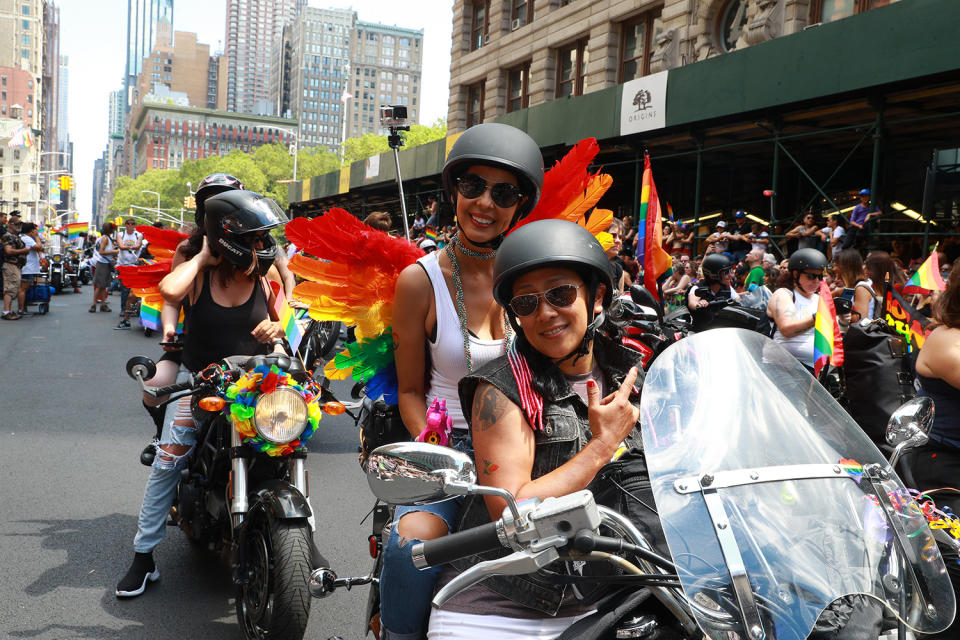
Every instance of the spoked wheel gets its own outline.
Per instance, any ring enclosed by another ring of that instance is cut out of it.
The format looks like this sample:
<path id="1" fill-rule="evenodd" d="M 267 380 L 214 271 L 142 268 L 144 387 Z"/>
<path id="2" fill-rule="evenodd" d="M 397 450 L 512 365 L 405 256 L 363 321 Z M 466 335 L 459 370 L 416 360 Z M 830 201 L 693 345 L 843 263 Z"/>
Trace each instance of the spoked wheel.
<path id="1" fill-rule="evenodd" d="M 311 569 L 310 528 L 306 522 L 291 523 L 262 521 L 252 524 L 247 543 L 249 579 L 247 584 L 239 586 L 236 598 L 237 617 L 246 639 L 253 640 L 302 640 L 309 615 L 311 596 L 307 587 Z"/>
<path id="2" fill-rule="evenodd" d="M 323 321 L 312 323 L 299 349 L 302 358 L 308 369 L 313 369 L 319 359 L 327 357 L 336 345 L 340 332 L 341 323 L 336 321 Z"/>

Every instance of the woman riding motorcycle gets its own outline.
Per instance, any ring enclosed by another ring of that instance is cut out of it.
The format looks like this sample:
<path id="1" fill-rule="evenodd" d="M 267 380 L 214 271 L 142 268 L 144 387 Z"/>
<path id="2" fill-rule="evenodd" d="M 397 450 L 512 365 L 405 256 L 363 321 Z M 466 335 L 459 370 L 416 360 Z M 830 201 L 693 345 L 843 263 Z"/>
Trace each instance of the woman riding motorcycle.
<path id="1" fill-rule="evenodd" d="M 271 267 L 279 249 L 268 231 L 285 223 L 287 218 L 273 201 L 253 192 L 234 190 L 211 197 L 205 202 L 204 236 L 198 253 L 175 268 L 159 285 L 165 301 L 176 307 L 182 302 L 187 305 L 188 324 L 183 347 L 181 373 L 195 372 L 230 355 L 251 355 L 269 353 L 271 343 L 280 343 L 284 328 L 268 314 L 274 299 L 268 281 L 280 282 L 279 275 Z M 148 582 L 160 578 L 151 552 L 164 538 L 167 514 L 172 504 L 182 469 L 196 442 L 196 426 L 191 415 L 190 398 L 167 404 L 164 426 L 142 503 L 134 545 L 135 556 L 131 566 L 116 588 L 117 597 L 140 596 Z"/>
<path id="2" fill-rule="evenodd" d="M 538 146 L 525 132 L 506 125 L 491 123 L 474 126 L 462 134 L 452 148 L 442 172 L 442 183 L 456 211 L 457 234 L 442 250 L 426 255 L 401 273 L 396 284 L 392 327 L 399 392 L 399 410 L 409 434 L 416 437 L 426 426 L 427 406 L 436 398 L 445 398 L 453 424 L 452 443 L 462 449 L 469 449 L 469 437 L 457 393 L 457 383 L 463 377 L 504 352 L 508 325 L 492 294 L 493 259 L 506 231 L 537 204 L 543 183 L 543 161 Z M 397 509 L 383 555 L 383 568 L 380 582 L 382 638 L 422 638 L 437 571 L 417 571 L 408 552 L 413 543 L 442 536 L 449 532 L 460 502 L 451 501 L 430 505 Z"/>
<path id="3" fill-rule="evenodd" d="M 732 271 L 735 265 L 732 259 L 721 253 L 712 253 L 705 257 L 701 263 L 702 279 L 687 291 L 687 306 L 691 313 L 694 331 L 703 331 L 714 321 L 715 311 L 708 305 L 715 300 L 737 300 L 739 296 L 731 285 Z"/>
<path id="4" fill-rule="evenodd" d="M 494 267 L 494 297 L 504 308 L 517 337 L 508 354 L 500 357 L 460 381 L 460 399 L 470 423 L 480 483 L 507 489 L 520 500 L 564 495 L 587 488 L 605 465 L 628 450 L 640 450 L 638 420 L 639 353 L 626 349 L 600 331 L 607 328 L 604 312 L 611 302 L 614 285 L 611 265 L 598 241 L 586 229 L 568 221 L 548 220 L 527 224 L 510 235 L 500 248 Z M 531 576 L 496 576 L 460 593 L 441 609 L 431 612 L 430 638 L 478 638 L 485 633 L 501 638 L 553 637 L 593 608 L 593 602 L 576 600 L 573 591 Z M 500 498 L 467 497 L 459 524 L 462 530 L 499 518 L 506 504 Z M 440 582 L 446 582 L 479 558 L 475 557 L 444 569 Z M 652 512 L 653 527 L 660 529 Z"/>
<path id="5" fill-rule="evenodd" d="M 814 328 L 819 302 L 819 291 L 827 263 L 824 255 L 817 250 L 808 248 L 795 251 L 789 258 L 788 268 L 792 285 L 792 289 L 782 288 L 775 291 L 768 304 L 766 314 L 777 324 L 773 338 L 812 372 L 814 367 Z"/>

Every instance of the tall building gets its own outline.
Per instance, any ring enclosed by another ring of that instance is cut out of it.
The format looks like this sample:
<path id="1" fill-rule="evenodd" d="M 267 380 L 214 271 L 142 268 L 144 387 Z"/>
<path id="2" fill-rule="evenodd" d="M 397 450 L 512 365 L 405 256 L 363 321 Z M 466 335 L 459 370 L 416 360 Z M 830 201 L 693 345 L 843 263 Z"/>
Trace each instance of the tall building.
<path id="1" fill-rule="evenodd" d="M 173 0 L 127 0 L 127 34 L 124 85 L 126 102 L 124 110 L 128 110 L 132 104 L 131 90 L 136 85 L 137 77 L 142 70 L 143 60 L 155 47 L 159 23 L 165 22 L 168 26 L 173 24 Z"/>
<path id="2" fill-rule="evenodd" d="M 69 83 L 69 58 L 65 56 L 60 56 L 57 93 L 57 100 L 56 129 L 57 133 L 56 148 L 56 166 L 72 170 L 73 164 L 72 154 L 70 150 L 72 145 L 69 134 L 68 107 Z"/>
<path id="3" fill-rule="evenodd" d="M 347 137 L 354 137 L 368 133 L 386 134 L 379 124 L 379 105 L 397 104 L 408 106 L 408 115 L 411 122 L 419 122 L 418 114 L 422 105 L 421 80 L 423 41 L 423 31 L 381 24 L 357 21 L 351 46 L 352 84 L 349 89 L 354 98 L 348 104 L 348 124 Z"/>
<path id="4" fill-rule="evenodd" d="M 110 91 L 108 102 L 108 135 L 118 135 L 122 136 L 124 128 L 125 105 L 124 104 L 124 94 L 122 90 Z"/>
<path id="5" fill-rule="evenodd" d="M 59 9 L 52 1 L 44 4 L 43 25 L 44 39 L 42 53 L 42 93 L 40 97 L 40 108 L 42 112 L 43 133 L 40 142 L 42 153 L 40 167 L 44 171 L 68 167 L 70 159 L 66 154 L 65 143 L 67 132 L 65 120 L 67 107 L 66 96 L 66 60 L 60 54 L 60 24 Z"/>
<path id="6" fill-rule="evenodd" d="M 306 0 L 227 0 L 226 44 L 227 68 L 227 88 L 226 109 L 233 112 L 266 115 L 274 114 L 276 109 L 270 90 L 271 59 L 276 43 L 282 39 L 283 27 L 292 24 L 298 13 L 306 4 Z"/>
<path id="7" fill-rule="evenodd" d="M 306 7 L 299 14 L 292 28 L 286 31 L 275 49 L 272 90 L 275 106 L 283 112 L 288 108 L 300 123 L 299 145 L 304 146 L 320 146 L 339 152 L 342 138 L 380 132 L 379 105 L 394 104 L 408 105 L 411 122 L 417 122 L 420 104 L 423 31 L 360 21 L 352 9 L 324 9 Z"/>
<path id="8" fill-rule="evenodd" d="M 172 32 L 172 26 L 167 23 L 160 23 L 157 34 L 157 42 L 142 63 L 142 70 L 137 79 L 130 105 L 134 111 L 150 93 L 156 92 L 158 87 L 165 87 L 172 92 L 185 94 L 190 106 L 207 108 L 210 102 L 209 95 L 210 84 L 209 71 L 211 57 L 209 45 L 197 42 L 197 34 L 189 32 Z"/>

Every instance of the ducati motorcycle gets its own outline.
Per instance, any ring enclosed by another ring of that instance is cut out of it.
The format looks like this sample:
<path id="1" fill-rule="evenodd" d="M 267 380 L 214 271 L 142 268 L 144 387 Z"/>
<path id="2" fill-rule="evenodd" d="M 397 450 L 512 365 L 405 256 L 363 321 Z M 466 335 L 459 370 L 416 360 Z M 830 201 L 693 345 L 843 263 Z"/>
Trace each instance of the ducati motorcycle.
<path id="1" fill-rule="evenodd" d="M 170 520 L 193 542 L 217 552 L 230 564 L 236 589 L 236 615 L 245 639 L 301 640 L 306 627 L 310 606 L 308 579 L 312 569 L 325 563 L 313 543 L 313 514 L 309 501 L 309 479 L 305 465 L 307 440 L 315 431 L 323 413 L 340 414 L 345 408 L 311 378 L 300 362 L 282 353 L 265 356 L 234 356 L 214 364 L 178 383 L 164 387 L 149 387 L 143 382 L 155 376 L 156 368 L 152 360 L 139 356 L 127 362 L 127 373 L 138 382 L 142 390 L 153 397 L 171 396 L 164 404 L 190 397 L 191 411 L 197 425 L 197 445 L 182 472 Z"/>
<path id="2" fill-rule="evenodd" d="M 376 497 L 392 504 L 420 505 L 462 495 L 489 495 L 503 498 L 508 504 L 500 520 L 411 546 L 416 566 L 432 566 L 499 549 L 500 557 L 478 562 L 446 584 L 433 599 L 440 609 L 456 594 L 494 575 L 559 574 L 560 584 L 597 581 L 564 568 L 581 563 L 612 564 L 618 571 L 601 579 L 620 588 L 596 604 L 596 612 L 576 621 L 559 638 L 608 638 L 746 640 L 794 640 L 842 636 L 869 640 L 943 631 L 955 617 L 955 601 L 946 568 L 926 514 L 870 439 L 790 354 L 764 335 L 739 329 L 720 329 L 692 336 L 665 349 L 647 371 L 641 398 L 641 418 L 646 466 L 670 556 L 661 555 L 628 517 L 598 504 L 590 491 L 518 502 L 506 490 L 478 484 L 474 460 L 456 450 L 420 443 L 396 443 L 375 449 L 366 464 L 367 479 Z M 921 401 L 912 401 L 893 414 L 887 431 L 898 455 L 918 441 L 930 418 Z M 327 595 L 339 585 L 326 569 L 317 569 L 310 580 L 314 595 Z M 751 384 L 720 384 L 733 371 Z"/>

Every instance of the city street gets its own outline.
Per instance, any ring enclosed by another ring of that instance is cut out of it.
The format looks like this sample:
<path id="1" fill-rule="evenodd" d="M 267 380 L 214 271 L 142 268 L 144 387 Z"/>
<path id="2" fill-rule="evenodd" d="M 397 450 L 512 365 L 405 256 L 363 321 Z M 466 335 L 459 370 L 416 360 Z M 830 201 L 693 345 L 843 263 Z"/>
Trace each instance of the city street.
<path id="1" fill-rule="evenodd" d="M 114 595 L 115 584 L 130 563 L 138 510 L 149 470 L 139 463 L 138 456 L 154 429 L 141 407 L 138 388 L 124 373 L 124 362 L 135 353 L 159 357 L 158 337 L 145 338 L 141 330 L 114 331 L 117 314 L 87 313 L 92 291 L 88 285 L 81 294 L 65 293 L 52 299 L 50 313 L 0 325 L 0 495 L 0 637 L 43 640 L 165 638 L 238 639 L 230 571 L 213 555 L 192 546 L 178 529 L 171 528 L 155 554 L 162 577 L 141 597 L 119 601 Z M 325 416 L 311 442 L 307 463 L 317 524 L 316 543 L 341 576 L 366 574 L 371 564 L 367 551 L 370 522 L 360 523 L 374 503 L 357 463 L 354 421 L 345 416 Z M 313 601 L 306 638 L 325 640 L 335 634 L 349 640 L 362 638 L 362 620 L 368 590 L 364 587 Z M 345 400 L 350 386 L 339 382 L 333 390 Z M 115 293 L 109 302 L 116 311 L 120 300 Z"/>

